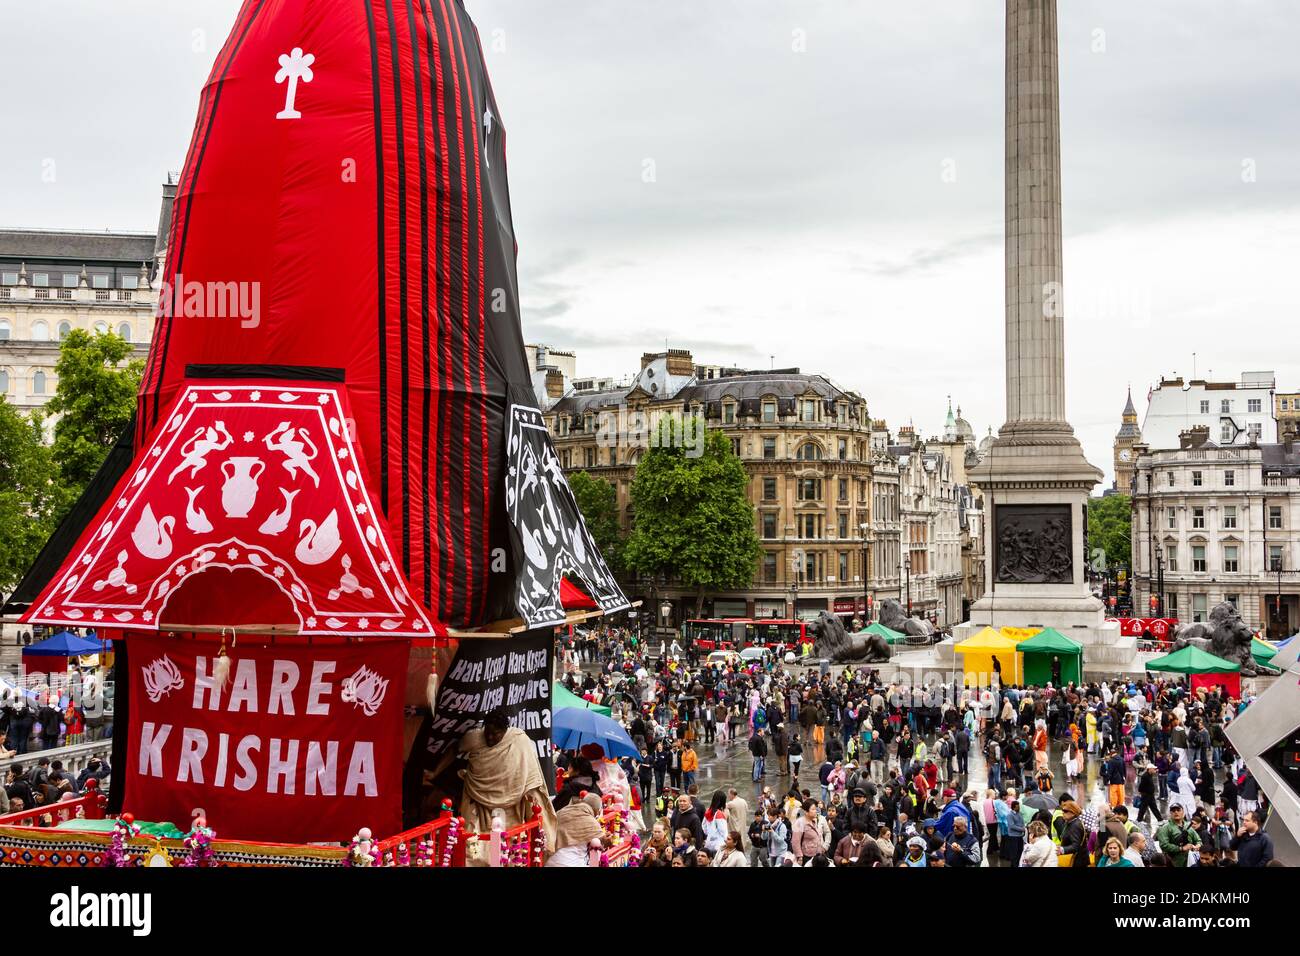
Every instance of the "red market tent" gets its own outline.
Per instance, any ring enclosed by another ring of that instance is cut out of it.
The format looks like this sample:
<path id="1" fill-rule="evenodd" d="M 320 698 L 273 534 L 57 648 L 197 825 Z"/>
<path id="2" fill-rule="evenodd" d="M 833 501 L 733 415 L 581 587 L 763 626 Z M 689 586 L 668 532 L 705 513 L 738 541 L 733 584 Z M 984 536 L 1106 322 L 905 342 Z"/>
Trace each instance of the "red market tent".
<path id="1" fill-rule="evenodd" d="M 1145 665 L 1147 671 L 1182 673 L 1188 675 L 1190 685 L 1193 691 L 1202 688 L 1212 688 L 1219 685 L 1225 686 L 1228 692 L 1235 696 L 1240 694 L 1240 665 L 1209 653 L 1194 645 L 1189 645 L 1179 650 L 1153 659 Z"/>

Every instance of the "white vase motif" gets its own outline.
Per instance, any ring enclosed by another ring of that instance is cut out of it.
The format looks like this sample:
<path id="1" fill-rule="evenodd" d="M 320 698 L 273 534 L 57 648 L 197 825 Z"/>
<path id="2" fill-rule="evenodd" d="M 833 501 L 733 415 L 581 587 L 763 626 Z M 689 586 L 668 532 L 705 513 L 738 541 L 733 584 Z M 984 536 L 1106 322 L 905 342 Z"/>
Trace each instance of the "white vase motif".
<path id="1" fill-rule="evenodd" d="M 227 516 L 233 518 L 245 518 L 254 505 L 258 490 L 257 480 L 265 468 L 264 462 L 255 457 L 232 457 L 222 462 L 221 469 L 226 479 L 222 488 L 222 504 Z"/>

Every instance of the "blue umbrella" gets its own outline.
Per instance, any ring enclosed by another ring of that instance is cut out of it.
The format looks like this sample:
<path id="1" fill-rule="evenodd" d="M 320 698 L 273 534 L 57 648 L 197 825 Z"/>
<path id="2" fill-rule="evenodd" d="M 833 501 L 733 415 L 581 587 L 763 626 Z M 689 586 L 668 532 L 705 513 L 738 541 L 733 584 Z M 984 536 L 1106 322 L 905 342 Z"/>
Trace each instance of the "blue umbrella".
<path id="1" fill-rule="evenodd" d="M 564 750 L 578 750 L 586 744 L 595 743 L 603 748 L 607 756 L 624 756 L 639 758 L 640 752 L 624 728 L 612 719 L 587 709 L 565 708 L 552 712 L 552 740 L 558 748 Z"/>
<path id="2" fill-rule="evenodd" d="M 105 648 L 98 639 L 89 639 L 77 636 L 67 630 L 44 640 L 23 648 L 22 656 L 41 656 L 72 657 L 99 653 Z"/>

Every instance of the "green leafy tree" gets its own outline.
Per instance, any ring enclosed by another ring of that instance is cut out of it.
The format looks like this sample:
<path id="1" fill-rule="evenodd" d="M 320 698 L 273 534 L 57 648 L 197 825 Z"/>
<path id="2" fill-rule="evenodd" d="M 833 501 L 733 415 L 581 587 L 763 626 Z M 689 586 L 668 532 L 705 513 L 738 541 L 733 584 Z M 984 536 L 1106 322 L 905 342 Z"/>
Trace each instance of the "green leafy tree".
<path id="1" fill-rule="evenodd" d="M 1129 496 L 1116 494 L 1100 498 L 1091 498 L 1088 503 L 1089 547 L 1095 552 L 1098 548 L 1104 551 L 1107 568 L 1121 566 L 1128 567 L 1131 563 L 1131 505 Z"/>
<path id="2" fill-rule="evenodd" d="M 660 447 L 650 448 L 640 459 L 630 491 L 636 519 L 624 551 L 624 566 L 641 574 L 668 572 L 696 591 L 696 612 L 698 616 L 705 592 L 745 588 L 752 583 L 760 553 L 753 508 L 747 496 L 748 475 L 722 432 L 705 430 L 701 419 L 690 419 L 679 426 L 687 441 L 680 441 L 681 434 L 664 436 L 678 440 L 661 440 Z M 685 445 L 702 445 L 702 453 L 697 455 Z M 691 441 L 697 435 L 703 435 L 704 442 Z"/>
<path id="3" fill-rule="evenodd" d="M 617 574 L 621 570 L 620 561 L 623 541 L 617 505 L 617 494 L 613 484 L 583 471 L 568 475 L 568 482 L 588 530 L 610 569 Z"/>
<path id="4" fill-rule="evenodd" d="M 62 509 L 68 497 L 58 482 L 58 474 L 49 448 L 42 440 L 42 418 L 38 415 L 28 417 L 0 397 L 0 593 L 7 594 L 25 574 L 54 528 L 57 515 Z"/>
<path id="5" fill-rule="evenodd" d="M 53 459 L 67 488 L 76 495 L 94 475 L 134 413 L 144 365 L 140 360 L 127 361 L 132 345 L 113 333 L 91 335 L 82 330 L 74 330 L 64 339 L 56 369 L 58 384 L 56 393 L 47 406 L 50 413 L 61 416 L 54 426 Z"/>

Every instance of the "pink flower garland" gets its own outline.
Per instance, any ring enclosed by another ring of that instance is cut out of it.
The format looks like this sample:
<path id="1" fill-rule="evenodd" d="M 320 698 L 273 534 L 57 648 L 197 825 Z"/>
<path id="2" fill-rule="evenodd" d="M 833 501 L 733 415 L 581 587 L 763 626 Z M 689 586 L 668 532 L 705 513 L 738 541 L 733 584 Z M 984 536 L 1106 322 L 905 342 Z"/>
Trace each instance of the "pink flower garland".
<path id="1" fill-rule="evenodd" d="M 111 838 L 111 845 L 104 858 L 104 867 L 128 867 L 135 866 L 136 862 L 129 854 L 126 849 L 126 841 L 138 835 L 141 829 L 135 822 L 132 814 L 127 813 L 121 815 L 115 822 Z"/>
<path id="2" fill-rule="evenodd" d="M 188 853 L 179 866 L 186 867 L 209 867 L 215 865 L 212 854 L 211 844 L 215 838 L 215 832 L 210 828 L 206 826 L 202 818 L 197 818 L 192 829 L 184 838 L 184 845 Z"/>
<path id="3" fill-rule="evenodd" d="M 432 867 L 435 850 L 434 843 L 430 835 L 426 835 L 417 846 L 415 861 L 416 867 Z"/>
<path id="4" fill-rule="evenodd" d="M 452 855 L 455 847 L 459 840 L 461 830 L 464 824 L 463 817 L 453 817 L 449 823 L 447 840 L 443 852 L 441 866 L 445 868 L 451 866 Z"/>

